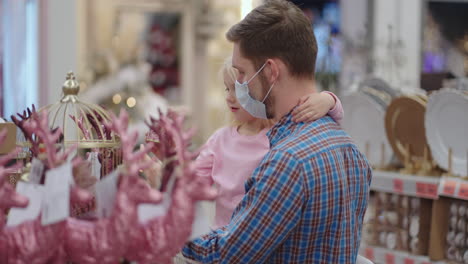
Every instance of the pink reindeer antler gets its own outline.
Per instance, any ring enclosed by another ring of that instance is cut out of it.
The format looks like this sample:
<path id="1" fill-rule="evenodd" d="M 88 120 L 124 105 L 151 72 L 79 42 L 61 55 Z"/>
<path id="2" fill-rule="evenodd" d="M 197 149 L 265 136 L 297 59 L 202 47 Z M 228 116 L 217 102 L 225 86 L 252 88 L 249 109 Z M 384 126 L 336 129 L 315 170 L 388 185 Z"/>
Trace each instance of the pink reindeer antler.
<path id="1" fill-rule="evenodd" d="M 126 111 L 122 110 L 118 117 L 111 115 L 112 122 L 104 125 L 109 129 L 113 131 L 120 136 L 121 144 L 122 144 L 123 160 L 126 170 L 126 176 L 138 176 L 140 171 L 149 168 L 152 164 L 152 162 L 144 159 L 144 156 L 152 149 L 154 144 L 152 143 L 147 144 L 144 148 L 139 150 L 135 152 L 133 150 L 137 142 L 138 138 L 138 134 L 136 131 L 128 132 L 128 121 L 129 123 L 128 115 Z"/>
<path id="2" fill-rule="evenodd" d="M 161 185 L 160 187 L 161 191 L 165 191 L 168 183 L 170 179 L 173 174 L 174 170 L 179 163 L 179 161 L 177 158 L 177 153 L 174 145 L 174 141 L 167 129 L 170 124 L 174 122 L 173 118 L 176 114 L 169 110 L 167 115 L 163 114 L 159 109 L 159 119 L 150 118 L 150 123 L 146 122 L 150 129 L 146 136 L 146 141 L 154 143 L 152 150 L 153 154 L 160 160 L 161 160 L 163 164 L 161 180 Z"/>
<path id="3" fill-rule="evenodd" d="M 70 115 L 70 117 L 75 123 L 81 131 L 82 132 L 85 139 L 87 140 L 91 139 L 91 135 L 90 131 L 86 129 L 83 123 L 84 121 L 83 115 L 79 115 L 81 116 L 78 118 L 74 116 Z"/>
<path id="4" fill-rule="evenodd" d="M 11 117 L 12 120 L 15 124 L 22 132 L 25 137 L 25 139 L 31 143 L 30 151 L 31 151 L 32 156 L 36 157 L 39 153 L 39 144 L 36 139 L 33 135 L 34 133 L 29 131 L 25 129 L 24 124 L 35 115 L 36 115 L 36 110 L 34 104 L 33 104 L 31 109 L 27 108 L 27 109 L 23 111 L 23 114 L 17 113 L 19 119 L 13 115 Z"/>
<path id="5" fill-rule="evenodd" d="M 194 158 L 198 156 L 199 151 L 190 152 L 189 148 L 192 138 L 195 133 L 194 127 L 184 132 L 183 125 L 185 118 L 183 115 L 179 115 L 173 118 L 174 122 L 167 125 L 167 131 L 172 135 L 181 169 L 181 181 L 186 194 L 196 201 L 199 200 L 213 200 L 216 196 L 216 191 L 211 186 L 211 180 L 206 177 L 201 177 L 197 174 L 194 161 Z"/>
<path id="6" fill-rule="evenodd" d="M 16 163 L 12 165 L 7 168 L 5 167 L 8 162 L 16 157 L 20 150 L 21 149 L 17 148 L 15 150 L 7 154 L 0 156 L 0 168 L 4 168 L 5 174 L 10 173 L 16 171 L 22 167 L 22 163 Z M 2 130 L 4 131 L 0 131 L 0 144 L 1 144 L 5 141 L 7 134 L 7 130 Z"/>
<path id="7" fill-rule="evenodd" d="M 187 162 L 191 162 L 194 158 L 198 156 L 198 152 L 193 152 L 187 151 L 191 144 L 192 139 L 196 132 L 196 129 L 192 127 L 186 131 L 185 131 L 183 127 L 185 120 L 185 116 L 180 114 L 176 114 L 176 112 L 170 111 L 168 115 L 172 122 L 167 122 L 168 124 L 166 127 L 166 129 L 171 136 L 174 142 L 176 151 L 180 165 L 184 167 Z"/>
<path id="8" fill-rule="evenodd" d="M 43 144 L 47 157 L 46 164 L 49 169 L 54 168 L 58 166 L 65 161 L 68 157 L 77 147 L 76 145 L 68 148 L 61 153 L 57 150 L 56 144 L 62 136 L 62 131 L 59 127 L 53 130 L 49 129 L 47 111 L 42 111 L 32 116 L 28 121 L 24 123 L 23 127 L 30 135 L 35 134 L 39 138 L 39 142 Z M 75 160 L 74 163 L 75 164 L 79 162 L 79 160 Z"/>

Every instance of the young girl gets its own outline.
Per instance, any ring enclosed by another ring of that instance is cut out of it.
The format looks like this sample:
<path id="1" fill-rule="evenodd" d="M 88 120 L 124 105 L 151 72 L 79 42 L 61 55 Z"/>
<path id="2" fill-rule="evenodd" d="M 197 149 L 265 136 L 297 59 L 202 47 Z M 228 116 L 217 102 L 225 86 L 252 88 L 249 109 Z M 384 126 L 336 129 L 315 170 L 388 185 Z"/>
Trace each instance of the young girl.
<path id="1" fill-rule="evenodd" d="M 218 196 L 215 202 L 216 207 L 214 229 L 228 224 L 234 210 L 245 194 L 244 183 L 251 175 L 269 149 L 269 141 L 266 135 L 267 131 L 273 126 L 274 121 L 270 120 L 259 119 L 252 116 L 240 106 L 235 95 L 235 82 L 237 74 L 229 58 L 221 69 L 226 89 L 226 103 L 233 116 L 233 125 L 224 127 L 218 130 L 209 138 L 197 160 L 197 168 L 200 175 L 210 177 L 218 188 Z M 301 99 L 293 113 L 295 122 L 310 122 L 322 117 L 328 113 L 337 123 L 343 118 L 343 111 L 340 100 L 332 93 L 323 92 L 309 95 Z"/>

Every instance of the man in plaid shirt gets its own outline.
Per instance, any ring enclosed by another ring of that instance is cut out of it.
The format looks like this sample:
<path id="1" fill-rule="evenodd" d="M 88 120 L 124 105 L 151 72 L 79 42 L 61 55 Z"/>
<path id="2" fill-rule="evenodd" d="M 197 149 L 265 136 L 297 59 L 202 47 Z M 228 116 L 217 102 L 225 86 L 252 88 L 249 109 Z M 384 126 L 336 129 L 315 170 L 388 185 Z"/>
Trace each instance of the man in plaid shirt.
<path id="1" fill-rule="evenodd" d="M 315 62 L 317 50 L 316 42 L 309 22 L 300 9 L 285 0 L 271 0 L 258 7 L 227 32 L 227 39 L 234 43 L 233 65 L 238 71 L 238 81 L 236 91 L 240 104 L 254 116 L 261 117 L 263 104 L 265 116 L 279 121 L 268 133 L 271 148 L 246 184 L 246 195 L 236 209 L 229 224 L 187 244 L 182 252 L 185 257 L 204 263 L 355 263 L 360 242 L 363 218 L 367 205 L 372 171 L 365 157 L 361 154 L 348 135 L 328 116 L 311 123 L 294 123 L 292 117 L 295 107 L 304 96 L 316 91 L 314 85 Z"/>

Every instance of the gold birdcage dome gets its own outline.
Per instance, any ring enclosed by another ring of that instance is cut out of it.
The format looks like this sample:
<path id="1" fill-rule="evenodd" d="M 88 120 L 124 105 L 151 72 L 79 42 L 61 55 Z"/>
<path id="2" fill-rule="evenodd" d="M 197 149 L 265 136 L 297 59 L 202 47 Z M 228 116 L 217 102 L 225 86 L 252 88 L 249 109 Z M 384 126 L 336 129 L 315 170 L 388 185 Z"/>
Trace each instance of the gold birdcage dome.
<path id="1" fill-rule="evenodd" d="M 106 175 L 118 165 L 122 163 L 122 157 L 119 138 L 103 125 L 111 120 L 107 111 L 101 107 L 97 105 L 85 103 L 78 98 L 78 94 L 80 90 L 80 86 L 73 72 L 69 72 L 62 87 L 63 95 L 62 99 L 56 103 L 46 106 L 38 111 L 47 111 L 50 129 L 61 128 L 63 135 L 60 143 L 67 147 L 76 145 L 78 149 L 78 155 L 84 155 L 88 152 L 94 152 L 99 154 L 99 160 L 101 164 L 101 177 Z"/>

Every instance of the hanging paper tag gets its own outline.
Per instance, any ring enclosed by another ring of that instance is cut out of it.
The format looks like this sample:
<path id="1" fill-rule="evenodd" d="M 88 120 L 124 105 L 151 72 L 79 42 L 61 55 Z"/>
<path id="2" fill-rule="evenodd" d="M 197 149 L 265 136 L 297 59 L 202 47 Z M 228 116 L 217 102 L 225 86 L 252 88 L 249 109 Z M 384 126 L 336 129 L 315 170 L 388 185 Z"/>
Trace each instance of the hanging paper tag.
<path id="1" fill-rule="evenodd" d="M 425 197 L 427 194 L 427 184 L 422 182 L 416 182 L 416 193 L 418 196 L 419 197 Z"/>
<path id="2" fill-rule="evenodd" d="M 97 152 L 90 152 L 87 160 L 91 163 L 91 171 L 92 175 L 96 177 L 97 180 L 100 180 L 101 174 L 101 164 L 99 161 L 98 157 L 99 153 Z"/>
<path id="3" fill-rule="evenodd" d="M 394 179 L 393 183 L 394 187 L 395 188 L 393 188 L 396 193 L 403 193 L 403 180 L 399 179 Z"/>
<path id="4" fill-rule="evenodd" d="M 196 204 L 195 218 L 192 227 L 192 233 L 190 239 L 191 240 L 206 234 L 210 232 L 213 225 L 214 213 L 213 213 L 215 209 L 214 202 L 208 201 L 201 201 Z"/>
<path id="5" fill-rule="evenodd" d="M 163 195 L 163 201 L 159 204 L 140 204 L 138 207 L 138 217 L 140 223 L 144 223 L 147 221 L 156 217 L 160 217 L 165 215 L 169 209 L 171 202 L 171 198 L 172 194 L 175 184 L 175 177 L 171 177 L 168 183 L 167 190 Z"/>
<path id="6" fill-rule="evenodd" d="M 44 165 L 39 159 L 35 158 L 34 157 L 31 163 L 31 168 L 29 176 L 29 182 L 32 183 L 39 184 L 44 170 Z"/>
<path id="7" fill-rule="evenodd" d="M 369 259 L 369 260 L 373 260 L 375 259 L 374 254 L 374 249 L 370 247 L 367 247 L 365 250 L 365 257 Z"/>
<path id="8" fill-rule="evenodd" d="M 138 207 L 138 215 L 139 221 L 140 223 L 144 223 L 154 218 L 159 217 L 165 216 L 167 212 L 171 203 L 171 198 L 165 193 L 163 196 L 163 201 L 159 204 L 140 204 Z"/>
<path id="9" fill-rule="evenodd" d="M 460 183 L 459 191 L 458 196 L 459 198 L 463 199 L 468 200 L 468 184 L 466 183 Z"/>
<path id="10" fill-rule="evenodd" d="M 427 185 L 427 193 L 428 197 L 437 198 L 438 196 L 438 186 L 437 184 L 429 183 Z"/>
<path id="11" fill-rule="evenodd" d="M 36 184 L 29 183 L 23 182 L 18 182 L 16 188 L 16 192 L 28 198 L 29 200 L 28 206 L 25 208 L 12 208 L 9 213 L 7 222 L 7 226 L 14 226 L 22 223 L 29 220 L 33 220 L 37 218 L 40 212 L 44 193 L 44 186 Z"/>
<path id="12" fill-rule="evenodd" d="M 392 253 L 387 253 L 385 256 L 386 262 L 384 263 L 389 264 L 395 264 L 395 255 Z"/>
<path id="13" fill-rule="evenodd" d="M 457 184 L 456 181 L 448 180 L 443 181 L 441 182 L 441 186 L 443 186 L 442 192 L 443 194 L 452 196 L 455 195 L 455 189 Z"/>
<path id="14" fill-rule="evenodd" d="M 111 215 L 116 197 L 118 186 L 118 181 L 120 173 L 119 170 L 115 170 L 106 176 L 100 181 L 97 182 L 95 186 L 96 196 L 96 204 L 97 208 L 96 213 L 99 218 L 108 217 Z"/>
<path id="15" fill-rule="evenodd" d="M 70 197 L 70 185 L 73 184 L 72 167 L 71 162 L 66 162 L 65 164 L 57 168 L 50 170 L 46 173 L 44 196 L 42 214 L 42 224 L 46 225 L 59 222 L 69 217 Z"/>

